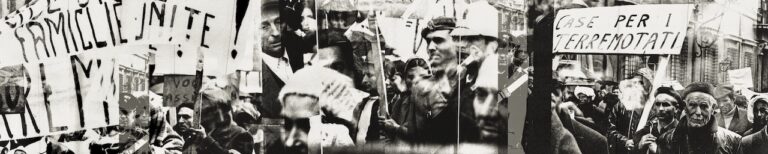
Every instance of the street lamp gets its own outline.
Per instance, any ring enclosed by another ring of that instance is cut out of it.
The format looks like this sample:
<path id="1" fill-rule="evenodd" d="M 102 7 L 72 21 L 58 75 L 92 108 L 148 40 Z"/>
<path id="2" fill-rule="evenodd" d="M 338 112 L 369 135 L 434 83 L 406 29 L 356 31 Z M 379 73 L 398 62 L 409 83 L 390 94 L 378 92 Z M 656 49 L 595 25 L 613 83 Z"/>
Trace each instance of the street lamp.
<path id="1" fill-rule="evenodd" d="M 727 58 L 725 59 L 719 63 L 720 65 L 720 70 L 723 71 L 727 71 L 730 67 L 731 62 L 730 59 Z"/>
<path id="2" fill-rule="evenodd" d="M 727 70 L 729 70 L 731 62 L 730 59 L 727 58 L 725 59 L 719 63 L 720 67 L 720 71 L 722 74 L 722 81 L 723 83 L 727 82 L 727 78 L 728 78 L 727 74 Z"/>

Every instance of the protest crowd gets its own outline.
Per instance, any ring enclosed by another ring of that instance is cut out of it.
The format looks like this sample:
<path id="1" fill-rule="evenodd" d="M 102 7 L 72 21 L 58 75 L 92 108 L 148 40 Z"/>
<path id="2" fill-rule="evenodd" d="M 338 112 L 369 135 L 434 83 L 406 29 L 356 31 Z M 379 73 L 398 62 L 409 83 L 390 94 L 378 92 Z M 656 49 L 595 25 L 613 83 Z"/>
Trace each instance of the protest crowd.
<path id="1" fill-rule="evenodd" d="M 597 5 L 588 1 L 556 1 L 552 3 L 537 0 L 543 4 L 530 8 L 536 18 L 530 18 L 534 22 L 533 39 L 536 44 L 532 55 L 535 60 L 552 60 L 552 79 L 543 79 L 538 82 L 534 81 L 533 89 L 541 88 L 546 90 L 551 97 L 551 148 L 551 153 L 625 154 L 749 154 L 768 153 L 767 126 L 768 95 L 762 90 L 752 86 L 745 86 L 733 78 L 730 82 L 684 81 L 675 80 L 664 74 L 664 70 L 671 66 L 662 65 L 656 68 L 646 59 L 640 60 L 637 69 L 625 70 L 632 73 L 620 80 L 593 76 L 579 60 L 577 54 L 552 52 L 560 47 L 552 48 L 554 26 L 562 16 L 577 14 L 572 12 L 603 9 L 604 5 Z M 545 70 L 532 73 L 538 77 L 550 76 Z M 667 55 L 630 55 L 641 57 L 664 57 Z M 544 103 L 540 100 L 529 99 L 528 103 Z M 614 54 L 624 52 L 620 48 L 611 50 Z M 621 9 L 629 11 L 633 4 L 622 4 L 628 6 Z M 607 52 L 588 56 L 601 56 L 612 54 Z M 544 66 L 540 69 L 549 69 L 549 66 Z M 548 94 L 542 93 L 536 96 L 543 96 Z M 665 5 L 647 5 L 657 7 Z M 537 72 L 546 74 L 537 76 Z M 538 145 L 527 145 L 532 148 Z M 566 13 L 567 10 L 577 10 Z M 609 30 L 595 32 L 605 32 Z"/>

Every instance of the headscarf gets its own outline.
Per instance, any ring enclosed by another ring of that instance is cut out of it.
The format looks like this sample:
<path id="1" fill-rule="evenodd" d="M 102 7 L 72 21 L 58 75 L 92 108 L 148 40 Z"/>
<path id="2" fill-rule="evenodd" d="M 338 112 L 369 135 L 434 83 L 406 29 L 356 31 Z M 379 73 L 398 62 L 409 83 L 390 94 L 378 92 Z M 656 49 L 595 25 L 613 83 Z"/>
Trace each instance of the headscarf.
<path id="1" fill-rule="evenodd" d="M 287 81 L 285 85 L 280 92 L 278 98 L 284 106 L 285 96 L 289 94 L 299 94 L 317 97 L 318 99 L 319 106 L 326 109 L 332 114 L 340 118 L 354 122 L 353 110 L 363 99 L 370 95 L 354 88 L 353 80 L 347 76 L 329 68 L 315 66 L 306 67 L 294 73 L 293 77 Z M 313 116 L 314 112 L 307 112 L 305 113 L 293 113 L 293 114 L 304 117 L 309 117 Z"/>
<path id="2" fill-rule="evenodd" d="M 758 94 L 756 95 L 750 99 L 747 106 L 748 114 L 747 113 L 749 122 L 753 122 L 753 118 L 754 116 L 753 112 L 754 104 L 755 102 L 762 99 L 763 100 L 767 102 L 768 102 L 768 96 L 763 94 Z"/>

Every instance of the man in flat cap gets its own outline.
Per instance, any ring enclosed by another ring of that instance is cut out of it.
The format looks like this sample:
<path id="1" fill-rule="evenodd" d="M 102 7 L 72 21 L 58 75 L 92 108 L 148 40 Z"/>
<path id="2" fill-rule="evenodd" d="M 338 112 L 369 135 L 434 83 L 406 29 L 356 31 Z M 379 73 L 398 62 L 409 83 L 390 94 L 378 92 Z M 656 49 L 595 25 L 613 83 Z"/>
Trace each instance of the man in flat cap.
<path id="1" fill-rule="evenodd" d="M 690 84 L 686 87 L 683 94 L 685 105 L 685 117 L 681 118 L 677 127 L 673 130 L 669 130 L 657 139 L 658 146 L 660 153 L 669 154 L 693 153 L 700 154 L 735 154 L 739 152 L 739 143 L 742 137 L 734 132 L 718 126 L 714 116 L 717 101 L 713 95 L 713 86 L 707 83 L 699 82 Z"/>
<path id="2" fill-rule="evenodd" d="M 747 113 L 746 109 L 738 108 L 735 104 L 735 95 L 733 92 L 733 85 L 722 85 L 714 89 L 714 96 L 718 103 L 719 111 L 715 115 L 717 121 L 719 126 L 735 132 L 740 135 L 745 135 L 744 133 L 750 128 L 751 124 L 747 117 Z"/>
<path id="3" fill-rule="evenodd" d="M 414 141 L 424 143 L 431 143 L 446 144 L 455 143 L 459 137 L 457 133 L 460 129 L 464 132 L 476 132 L 478 131 L 463 131 L 474 129 L 470 128 L 458 128 L 459 123 L 468 124 L 473 123 L 469 115 L 461 114 L 457 111 L 459 99 L 458 84 L 459 77 L 457 70 L 459 60 L 456 41 L 450 34 L 456 27 L 456 19 L 445 17 L 438 17 L 429 22 L 428 26 L 422 32 L 422 37 L 428 42 L 429 59 L 433 74 L 431 78 L 414 83 L 411 96 L 410 101 L 416 103 L 415 112 L 417 113 L 412 121 L 414 124 L 409 125 L 409 133 L 414 134 Z M 461 127 L 477 127 L 473 125 L 461 125 Z M 477 136 L 460 139 L 462 140 L 470 140 Z M 463 132 L 461 136 L 466 136 Z"/>

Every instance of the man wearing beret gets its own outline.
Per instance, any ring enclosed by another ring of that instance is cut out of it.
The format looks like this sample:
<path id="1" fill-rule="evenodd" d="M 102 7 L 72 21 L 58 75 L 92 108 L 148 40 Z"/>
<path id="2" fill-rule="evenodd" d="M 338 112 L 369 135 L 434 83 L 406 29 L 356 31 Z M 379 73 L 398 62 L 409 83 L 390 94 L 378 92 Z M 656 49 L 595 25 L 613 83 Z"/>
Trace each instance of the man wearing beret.
<path id="1" fill-rule="evenodd" d="M 686 87 L 683 95 L 685 104 L 685 117 L 681 118 L 679 124 L 675 129 L 667 131 L 657 140 L 660 153 L 669 154 L 680 154 L 684 153 L 705 154 L 735 154 L 739 152 L 739 143 L 742 137 L 734 132 L 718 126 L 714 115 L 717 101 L 713 95 L 713 86 L 707 83 L 699 82 L 693 83 Z"/>
<path id="2" fill-rule="evenodd" d="M 476 140 L 478 132 L 477 126 L 469 124 L 474 123 L 470 115 L 460 114 L 457 110 L 459 103 L 459 90 L 458 92 L 459 77 L 457 71 L 459 58 L 458 56 L 457 43 L 450 34 L 456 27 L 456 18 L 438 17 L 429 22 L 428 26 L 421 32 L 422 36 L 428 43 L 429 58 L 430 64 L 433 74 L 431 78 L 414 83 L 412 91 L 412 95 L 409 101 L 416 103 L 414 120 L 409 120 L 413 124 L 406 124 L 411 135 L 416 143 L 425 143 L 448 144 L 456 143 L 457 139 L 460 140 Z M 460 139 L 457 133 L 461 128 L 462 138 Z M 460 123 L 465 125 L 457 126 Z"/>

